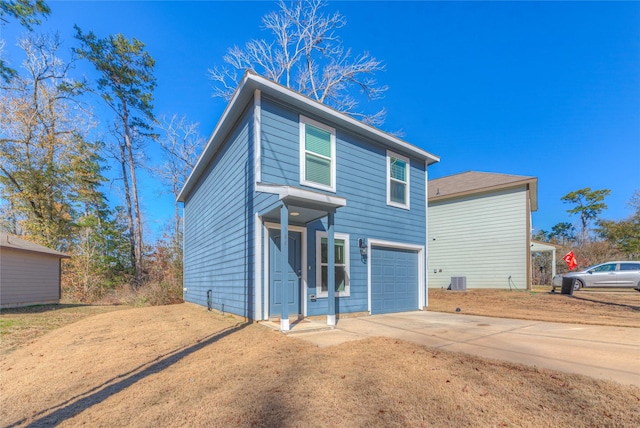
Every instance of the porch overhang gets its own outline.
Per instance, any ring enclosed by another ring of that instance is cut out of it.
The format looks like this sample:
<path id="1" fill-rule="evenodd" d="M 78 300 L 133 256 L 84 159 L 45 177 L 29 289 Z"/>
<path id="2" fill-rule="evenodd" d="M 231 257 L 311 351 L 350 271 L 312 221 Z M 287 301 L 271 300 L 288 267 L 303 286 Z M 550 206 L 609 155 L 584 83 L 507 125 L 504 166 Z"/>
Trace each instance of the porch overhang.
<path id="1" fill-rule="evenodd" d="M 280 207 L 283 203 L 289 207 L 288 214 L 290 224 L 307 224 L 319 219 L 325 217 L 330 213 L 335 213 L 337 209 L 346 206 L 347 202 L 345 198 L 307 190 L 295 187 L 289 186 L 266 184 L 256 184 L 257 191 L 279 195 L 279 202 L 273 206 L 268 208 L 264 212 L 260 214 L 263 220 L 276 222 L 280 222 L 281 211 Z"/>
<path id="2" fill-rule="evenodd" d="M 556 274 L 556 250 L 562 247 L 551 243 L 547 243 L 535 240 L 531 240 L 530 247 L 532 252 L 551 252 L 552 254 L 551 271 L 552 281 Z"/>
<path id="3" fill-rule="evenodd" d="M 257 183 L 256 191 L 278 195 L 278 200 L 258 214 L 262 221 L 272 221 L 280 223 L 280 250 L 282 254 L 289 254 L 289 224 L 305 225 L 323 217 L 327 217 L 327 288 L 332 291 L 327 294 L 327 325 L 334 327 L 336 322 L 335 262 L 334 215 L 337 209 L 346 206 L 346 199 L 341 197 L 307 190 L 291 186 Z M 290 330 L 288 307 L 288 286 L 282 286 L 280 293 L 281 311 L 280 327 L 282 331 Z M 289 272 L 289 257 L 281 257 L 280 272 Z"/>

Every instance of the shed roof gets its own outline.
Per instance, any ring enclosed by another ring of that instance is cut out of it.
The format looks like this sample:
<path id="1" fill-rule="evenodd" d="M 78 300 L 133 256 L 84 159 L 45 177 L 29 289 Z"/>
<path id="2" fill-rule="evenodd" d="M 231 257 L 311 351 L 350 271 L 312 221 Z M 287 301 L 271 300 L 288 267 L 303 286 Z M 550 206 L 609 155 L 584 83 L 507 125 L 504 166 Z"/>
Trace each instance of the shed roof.
<path id="1" fill-rule="evenodd" d="M 552 243 L 539 241 L 535 240 L 531 240 L 531 251 L 551 251 L 562 248 L 561 246 Z"/>
<path id="2" fill-rule="evenodd" d="M 527 185 L 530 191 L 531 205 L 531 211 L 537 211 L 537 177 L 470 171 L 462 173 L 456 174 L 436 179 L 429 180 L 428 193 L 429 191 L 428 200 L 432 202 L 458 197 Z"/>
<path id="3" fill-rule="evenodd" d="M 227 136 L 242 114 L 247 105 L 252 99 L 256 90 L 286 103 L 294 107 L 310 113 L 322 120 L 326 120 L 333 126 L 337 126 L 363 136 L 381 144 L 386 147 L 397 150 L 424 161 L 429 165 L 440 161 L 439 157 L 376 128 L 359 121 L 326 105 L 311 99 L 297 92 L 249 71 L 247 71 L 218 122 L 193 170 L 183 186 L 177 200 L 183 202 L 197 182 L 209 163 L 215 156 Z"/>
<path id="4" fill-rule="evenodd" d="M 70 258 L 70 256 L 66 254 L 15 236 L 4 232 L 0 232 L 0 248 L 8 248 L 25 251 L 41 253 L 53 255 L 63 258 Z"/>

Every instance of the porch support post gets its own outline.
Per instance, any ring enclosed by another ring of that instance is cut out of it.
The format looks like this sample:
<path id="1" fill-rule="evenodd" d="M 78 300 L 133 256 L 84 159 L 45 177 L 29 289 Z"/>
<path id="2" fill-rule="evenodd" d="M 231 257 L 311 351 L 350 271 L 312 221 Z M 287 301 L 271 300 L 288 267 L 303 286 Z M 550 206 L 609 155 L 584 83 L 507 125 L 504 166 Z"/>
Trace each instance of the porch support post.
<path id="1" fill-rule="evenodd" d="M 553 279 L 553 278 L 556 274 L 556 250 L 555 247 L 552 251 L 552 264 L 551 269 L 552 281 Z"/>
<path id="2" fill-rule="evenodd" d="M 334 226 L 334 213 L 329 212 L 328 217 L 327 244 L 327 288 L 328 294 L 327 298 L 328 302 L 328 307 L 327 324 L 330 326 L 335 326 L 336 322 L 335 293 L 335 249 Z"/>
<path id="3" fill-rule="evenodd" d="M 281 207 L 280 219 L 281 233 L 280 241 L 281 259 L 281 273 L 282 277 L 281 298 L 282 305 L 281 316 L 281 330 L 286 331 L 290 330 L 288 309 L 288 288 L 289 256 L 288 217 L 288 207 L 284 202 Z"/>

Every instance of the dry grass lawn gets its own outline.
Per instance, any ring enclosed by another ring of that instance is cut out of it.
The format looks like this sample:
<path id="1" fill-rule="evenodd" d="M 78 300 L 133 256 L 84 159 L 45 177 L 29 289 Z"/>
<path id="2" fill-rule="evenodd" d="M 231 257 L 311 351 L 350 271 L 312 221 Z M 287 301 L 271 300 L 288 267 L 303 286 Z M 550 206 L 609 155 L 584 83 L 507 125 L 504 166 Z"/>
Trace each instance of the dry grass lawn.
<path id="1" fill-rule="evenodd" d="M 585 377 L 438 351 L 405 342 L 376 337 L 322 349 L 291 336 L 285 336 L 260 325 L 243 323 L 190 304 L 131 309 L 99 314 L 54 330 L 0 357 L 0 418 L 3 426 L 228 426 L 282 426 L 286 427 L 337 426 L 344 427 L 385 426 L 640 427 L 640 389 Z"/>
<path id="2" fill-rule="evenodd" d="M 128 308 L 124 306 L 96 306 L 69 304 L 62 304 L 58 305 L 42 305 L 10 309 L 1 309 L 0 314 L 0 356 L 10 352 L 20 345 L 24 346 L 46 333 L 50 331 L 93 315 Z"/>
<path id="3" fill-rule="evenodd" d="M 461 313 L 465 314 L 557 322 L 632 327 L 640 327 L 640 293 L 632 289 L 593 289 L 576 291 L 572 296 L 562 295 L 558 292 L 550 293 L 551 287 L 535 287 L 533 292 L 525 291 L 493 290 L 474 289 L 462 292 L 437 289 L 429 289 L 429 311 L 446 312 L 454 313 L 458 307 Z"/>

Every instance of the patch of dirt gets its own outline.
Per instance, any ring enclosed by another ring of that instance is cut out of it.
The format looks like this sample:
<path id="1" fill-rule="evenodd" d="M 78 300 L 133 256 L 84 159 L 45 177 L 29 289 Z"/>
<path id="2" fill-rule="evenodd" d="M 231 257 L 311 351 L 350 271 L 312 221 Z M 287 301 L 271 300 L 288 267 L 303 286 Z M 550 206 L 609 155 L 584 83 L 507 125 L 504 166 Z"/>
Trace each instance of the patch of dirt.
<path id="1" fill-rule="evenodd" d="M 632 327 L 640 327 L 640 293 L 631 289 L 602 289 L 582 290 L 574 292 L 573 296 L 563 295 L 558 291 L 552 294 L 550 287 L 538 287 L 531 291 L 520 291 L 477 289 L 462 291 L 450 291 L 438 289 L 428 289 L 428 311 L 455 313 L 458 309 L 461 314 L 478 315 L 555 322 Z"/>
<path id="2" fill-rule="evenodd" d="M 171 306 L 131 309 L 96 315 L 56 330 L 0 358 L 0 417 L 4 426 L 80 426 L 278 426 L 289 427 L 322 426 L 510 426 L 529 427 L 552 426 L 640 426 L 640 388 L 610 382 L 430 349 L 402 341 L 382 338 L 365 339 L 323 349 L 256 324 L 244 323 L 189 303 Z"/>

